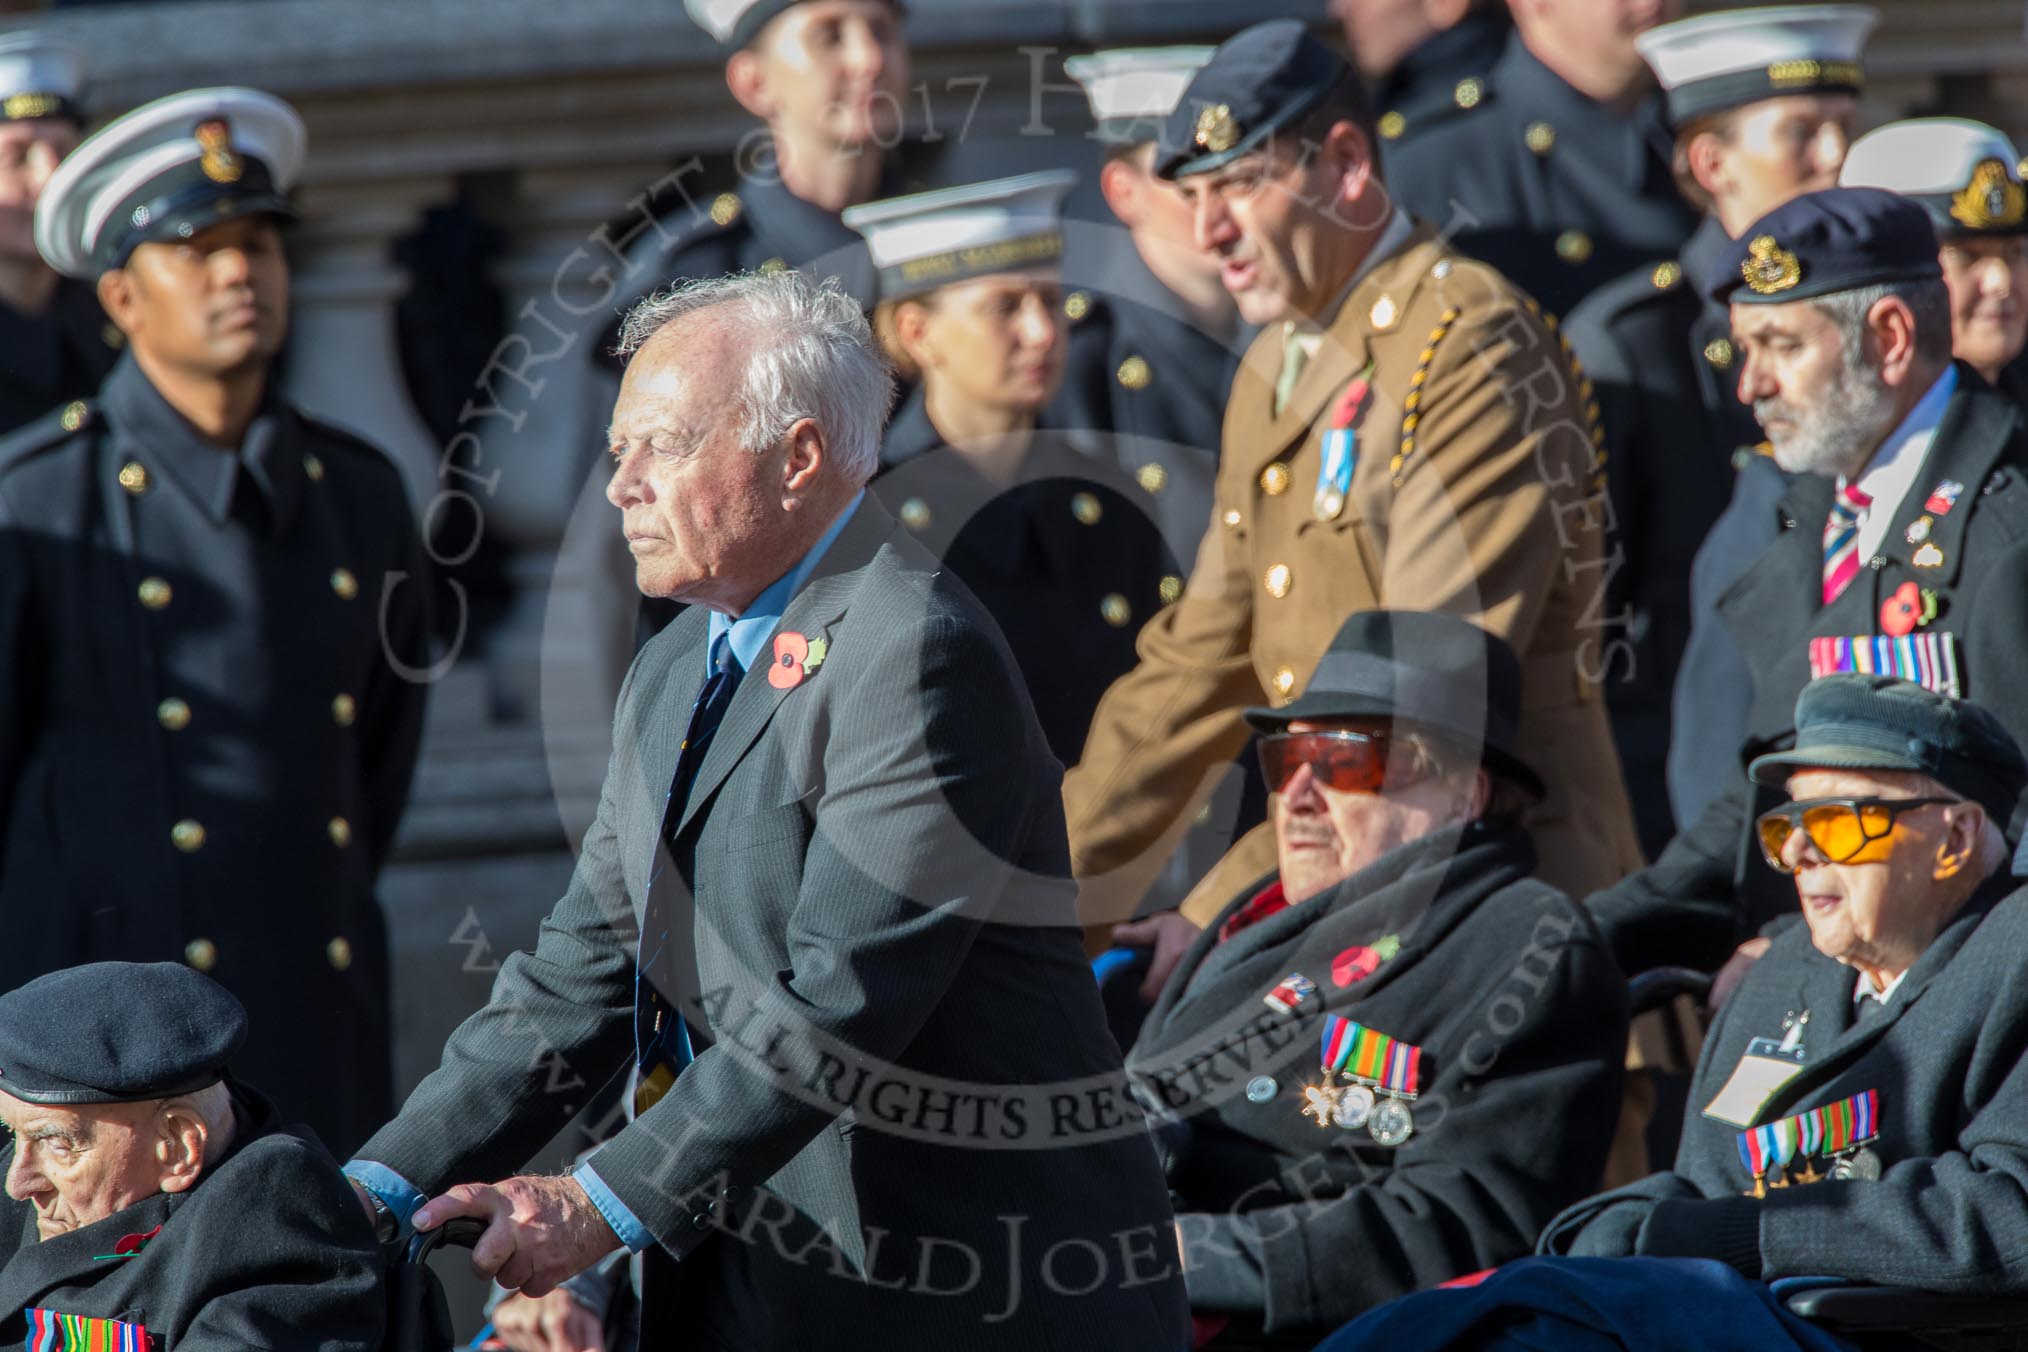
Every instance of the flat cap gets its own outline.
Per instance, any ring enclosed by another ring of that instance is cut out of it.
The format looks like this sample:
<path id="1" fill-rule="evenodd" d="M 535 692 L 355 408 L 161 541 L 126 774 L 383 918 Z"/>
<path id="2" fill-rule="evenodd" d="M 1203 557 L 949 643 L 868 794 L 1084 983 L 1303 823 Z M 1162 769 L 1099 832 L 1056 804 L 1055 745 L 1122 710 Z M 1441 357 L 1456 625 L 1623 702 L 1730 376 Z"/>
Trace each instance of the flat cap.
<path id="1" fill-rule="evenodd" d="M 306 139 L 304 124 L 291 106 L 269 93 L 242 87 L 218 87 L 176 93 L 131 111 L 92 134 L 57 166 L 41 193 L 35 211 L 35 244 L 45 261 L 60 274 L 88 280 L 124 264 L 138 245 L 183 239 L 220 222 L 248 215 L 291 216 L 286 197 L 303 163 Z"/>
<path id="2" fill-rule="evenodd" d="M 1926 208 L 1940 241 L 2028 233 L 2028 188 L 2024 188 L 2018 150 L 2000 130 L 1982 122 L 1958 118 L 1919 118 L 1890 123 L 1864 135 L 1851 145 L 1839 179 L 1844 186 L 1871 186 L 1902 193 Z"/>
<path id="3" fill-rule="evenodd" d="M 1252 25 L 1220 45 L 1193 77 L 1161 130 L 1155 164 L 1157 175 L 1167 179 L 1208 172 L 1250 152 L 1317 106 L 1336 87 L 1359 88 L 1346 62 L 1315 38 L 1299 20 L 1279 19 Z"/>
<path id="4" fill-rule="evenodd" d="M 1906 681 L 1878 674 L 1844 673 L 1820 677 L 1805 685 L 1796 703 L 1796 741 L 1792 750 L 1756 757 L 1748 774 L 1756 783 L 1779 786 L 1800 769 L 1838 769 L 1918 772 L 1984 807 L 1990 820 L 2011 836 L 2014 813 L 2028 784 L 2028 764 L 2015 740 L 1994 715 L 1980 704 L 1951 698 Z"/>
<path id="5" fill-rule="evenodd" d="M 99 962 L 51 972 L 0 996 L 0 1091 L 25 1102 L 58 1105 L 129 1102 L 170 1097 L 199 1090 L 221 1080 L 246 1035 L 246 1014 L 237 999 L 213 980 L 179 963 Z"/>
<path id="6" fill-rule="evenodd" d="M 1279 708 L 1255 707 L 1243 711 L 1247 723 L 1260 732 L 1283 732 L 1291 722 L 1374 717 L 1406 722 L 1459 746 L 1480 748 L 1484 767 L 1538 799 L 1545 793 L 1539 774 L 1514 752 L 1523 680 L 1518 658 L 1508 643 L 1468 620 L 1439 612 L 1382 609 L 1357 612 L 1344 621 L 1297 700 Z"/>
<path id="7" fill-rule="evenodd" d="M 1708 277 L 1701 279 L 1707 294 L 1720 303 L 1786 303 L 1879 284 L 1942 279 L 1937 239 L 1926 210 L 1903 195 L 1878 188 L 1834 187 L 1800 195 L 1761 217 L 1719 254 Z"/>

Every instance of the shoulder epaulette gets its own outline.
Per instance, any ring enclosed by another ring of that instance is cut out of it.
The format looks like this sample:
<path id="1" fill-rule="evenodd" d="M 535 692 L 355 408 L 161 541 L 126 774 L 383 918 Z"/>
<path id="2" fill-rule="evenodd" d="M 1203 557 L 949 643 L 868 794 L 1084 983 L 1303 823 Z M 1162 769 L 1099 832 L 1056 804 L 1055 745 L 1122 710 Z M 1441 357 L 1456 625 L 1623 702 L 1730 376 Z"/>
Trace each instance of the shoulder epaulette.
<path id="1" fill-rule="evenodd" d="M 96 404 L 88 400 L 74 400 L 0 438 L 0 474 L 40 452 L 59 446 L 71 436 L 89 427 L 97 418 Z"/>

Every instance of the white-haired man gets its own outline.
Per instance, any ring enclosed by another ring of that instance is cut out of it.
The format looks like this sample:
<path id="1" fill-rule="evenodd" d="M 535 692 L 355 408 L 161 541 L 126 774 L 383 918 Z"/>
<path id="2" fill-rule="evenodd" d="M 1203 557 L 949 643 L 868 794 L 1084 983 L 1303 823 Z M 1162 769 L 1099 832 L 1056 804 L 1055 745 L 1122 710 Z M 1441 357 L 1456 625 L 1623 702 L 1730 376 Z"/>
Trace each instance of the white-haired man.
<path id="1" fill-rule="evenodd" d="M 1950 306 L 1928 217 L 1915 201 L 1879 189 L 1840 187 L 1794 198 L 1744 230 L 1704 284 L 1730 305 L 1742 401 L 1752 404 L 1780 467 L 1798 476 L 1778 506 L 1782 530 L 1719 601 L 1717 611 L 1753 669 L 1754 700 L 1745 755 L 1782 745 L 1793 735 L 1795 700 L 1807 681 L 1840 670 L 1896 675 L 1949 695 L 1983 700 L 2019 738 L 2028 728 L 2021 702 L 2007 698 L 2028 659 L 2028 550 L 2016 525 L 2028 501 L 2028 431 L 2019 408 L 1953 355 Z M 1623 968 L 1633 972 L 1671 963 L 1715 968 L 1764 921 L 1788 909 L 1777 875 L 1744 867 L 1749 822 L 1774 802 L 1747 782 L 1742 761 L 1732 790 L 1681 831 L 1653 866 L 1591 900 Z M 1744 954 L 1763 951 L 1767 940 L 1754 938 Z"/>
<path id="2" fill-rule="evenodd" d="M 0 1155 L 8 1199 L 0 1204 L 0 1342 L 37 1349 L 263 1348 L 366 1352 L 379 1347 L 386 1312 L 381 1255 L 350 1202 L 337 1165 L 306 1129 L 283 1127 L 268 1100 L 229 1074 L 248 1031 L 247 1012 L 224 987 L 182 963 L 103 962 L 54 971 L 0 995 L 0 1119 L 10 1140 Z"/>
<path id="3" fill-rule="evenodd" d="M 474 1261 L 503 1284 L 536 1296 L 622 1245 L 645 1253 L 642 1344 L 744 1349 L 825 1345 L 845 1329 L 879 1347 L 1100 1348 L 1182 1345 L 1187 1320 L 1160 1169 L 1124 1106 L 1124 1079 L 1075 931 L 1058 778 L 1010 653 L 979 607 L 864 493 L 893 386 L 856 300 L 787 271 L 695 283 L 639 306 L 624 328 L 630 359 L 611 424 L 612 484 L 642 591 L 691 607 L 639 655 L 619 698 L 613 758 L 575 876 L 533 951 L 508 960 L 490 1003 L 452 1036 L 441 1067 L 349 1167 L 390 1232 L 468 1214 L 490 1221 Z M 601 1081 L 631 1063 L 637 1070 L 636 1119 L 568 1178 L 503 1178 L 540 1149 L 581 1102 L 555 1084 Z"/>

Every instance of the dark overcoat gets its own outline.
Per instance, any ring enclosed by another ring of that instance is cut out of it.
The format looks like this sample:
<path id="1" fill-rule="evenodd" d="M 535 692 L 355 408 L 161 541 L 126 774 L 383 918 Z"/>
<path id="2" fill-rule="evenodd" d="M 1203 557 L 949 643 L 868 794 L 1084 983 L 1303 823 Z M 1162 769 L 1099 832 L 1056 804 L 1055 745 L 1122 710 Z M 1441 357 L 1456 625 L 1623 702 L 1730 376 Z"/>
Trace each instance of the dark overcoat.
<path id="1" fill-rule="evenodd" d="M 210 445 L 165 402 L 129 356 L 93 403 L 76 403 L 0 443 L 0 912 L 12 938 L 0 951 L 0 988 L 93 960 L 187 961 L 225 985 L 246 1007 L 251 1028 L 241 1067 L 275 1099 L 286 1119 L 310 1124 L 335 1151 L 348 1150 L 392 1109 L 387 936 L 374 888 L 407 799 L 422 727 L 431 581 L 398 469 L 374 447 L 271 399 L 236 454 Z"/>
<path id="2" fill-rule="evenodd" d="M 1252 897 L 1237 896 L 1184 957 L 1149 1017 L 1128 1063 L 1148 1102 L 1176 1116 L 1160 1133 L 1187 1247 L 1186 1277 L 1196 1311 L 1230 1315 L 1227 1344 L 1306 1347 L 1346 1319 L 1394 1297 L 1528 1253 L 1544 1220 L 1597 1185 L 1615 1125 L 1628 1019 L 1624 983 L 1584 912 L 1563 894 L 1532 878 L 1534 847 L 1519 828 L 1450 830 L 1397 849 L 1325 894 L 1271 915 L 1219 942 L 1220 930 Z M 1335 1013 L 1423 1049 L 1413 1136 L 1397 1148 L 1304 1114 L 1306 1085 L 1318 1083 L 1326 1013 Z M 1286 1013 L 1264 1002 L 1291 974 L 1305 977 L 1317 990 Z"/>
<path id="3" fill-rule="evenodd" d="M 40 1346 L 27 1337 L 33 1310 L 144 1326 L 150 1352 L 242 1352 L 250 1347 L 290 1352 L 377 1352 L 386 1314 L 382 1257 L 353 1191 L 328 1153 L 306 1133 L 280 1125 L 271 1106 L 257 1094 L 235 1085 L 236 1135 L 226 1151 L 186 1192 L 159 1193 L 96 1223 L 38 1242 L 33 1204 L 0 1199 L 0 1339 L 10 1346 Z M 0 1159 L 12 1163 L 11 1142 Z"/>

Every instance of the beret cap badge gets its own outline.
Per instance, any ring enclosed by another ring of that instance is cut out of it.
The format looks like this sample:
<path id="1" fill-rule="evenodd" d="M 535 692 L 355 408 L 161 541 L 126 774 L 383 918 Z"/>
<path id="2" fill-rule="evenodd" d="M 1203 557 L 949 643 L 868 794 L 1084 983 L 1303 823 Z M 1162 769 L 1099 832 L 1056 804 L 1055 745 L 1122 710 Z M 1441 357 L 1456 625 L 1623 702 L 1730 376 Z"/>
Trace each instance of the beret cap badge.
<path id="1" fill-rule="evenodd" d="M 1194 139 L 1196 144 L 1215 154 L 1224 153 L 1239 141 L 1240 133 L 1229 106 L 1223 103 L 1207 106 L 1201 110 L 1196 122 Z"/>
<path id="2" fill-rule="evenodd" d="M 229 127 L 223 119 L 212 119 L 201 123 L 195 128 L 194 135 L 201 149 L 200 168 L 206 177 L 215 183 L 228 184 L 238 181 L 244 172 L 243 162 L 233 147 Z"/>
<path id="3" fill-rule="evenodd" d="M 2010 178 L 2003 161 L 1990 157 L 1978 163 L 1967 185 L 1951 197 L 1950 216 L 1971 229 L 1985 229 L 2019 224 L 2028 214 L 2028 188 Z"/>
<path id="4" fill-rule="evenodd" d="M 1796 255 L 1780 246 L 1773 236 L 1764 234 L 1749 242 L 1749 257 L 1742 262 L 1741 270 L 1745 283 L 1757 294 L 1766 295 L 1778 293 L 1795 287 L 1801 281 L 1801 269 Z"/>

